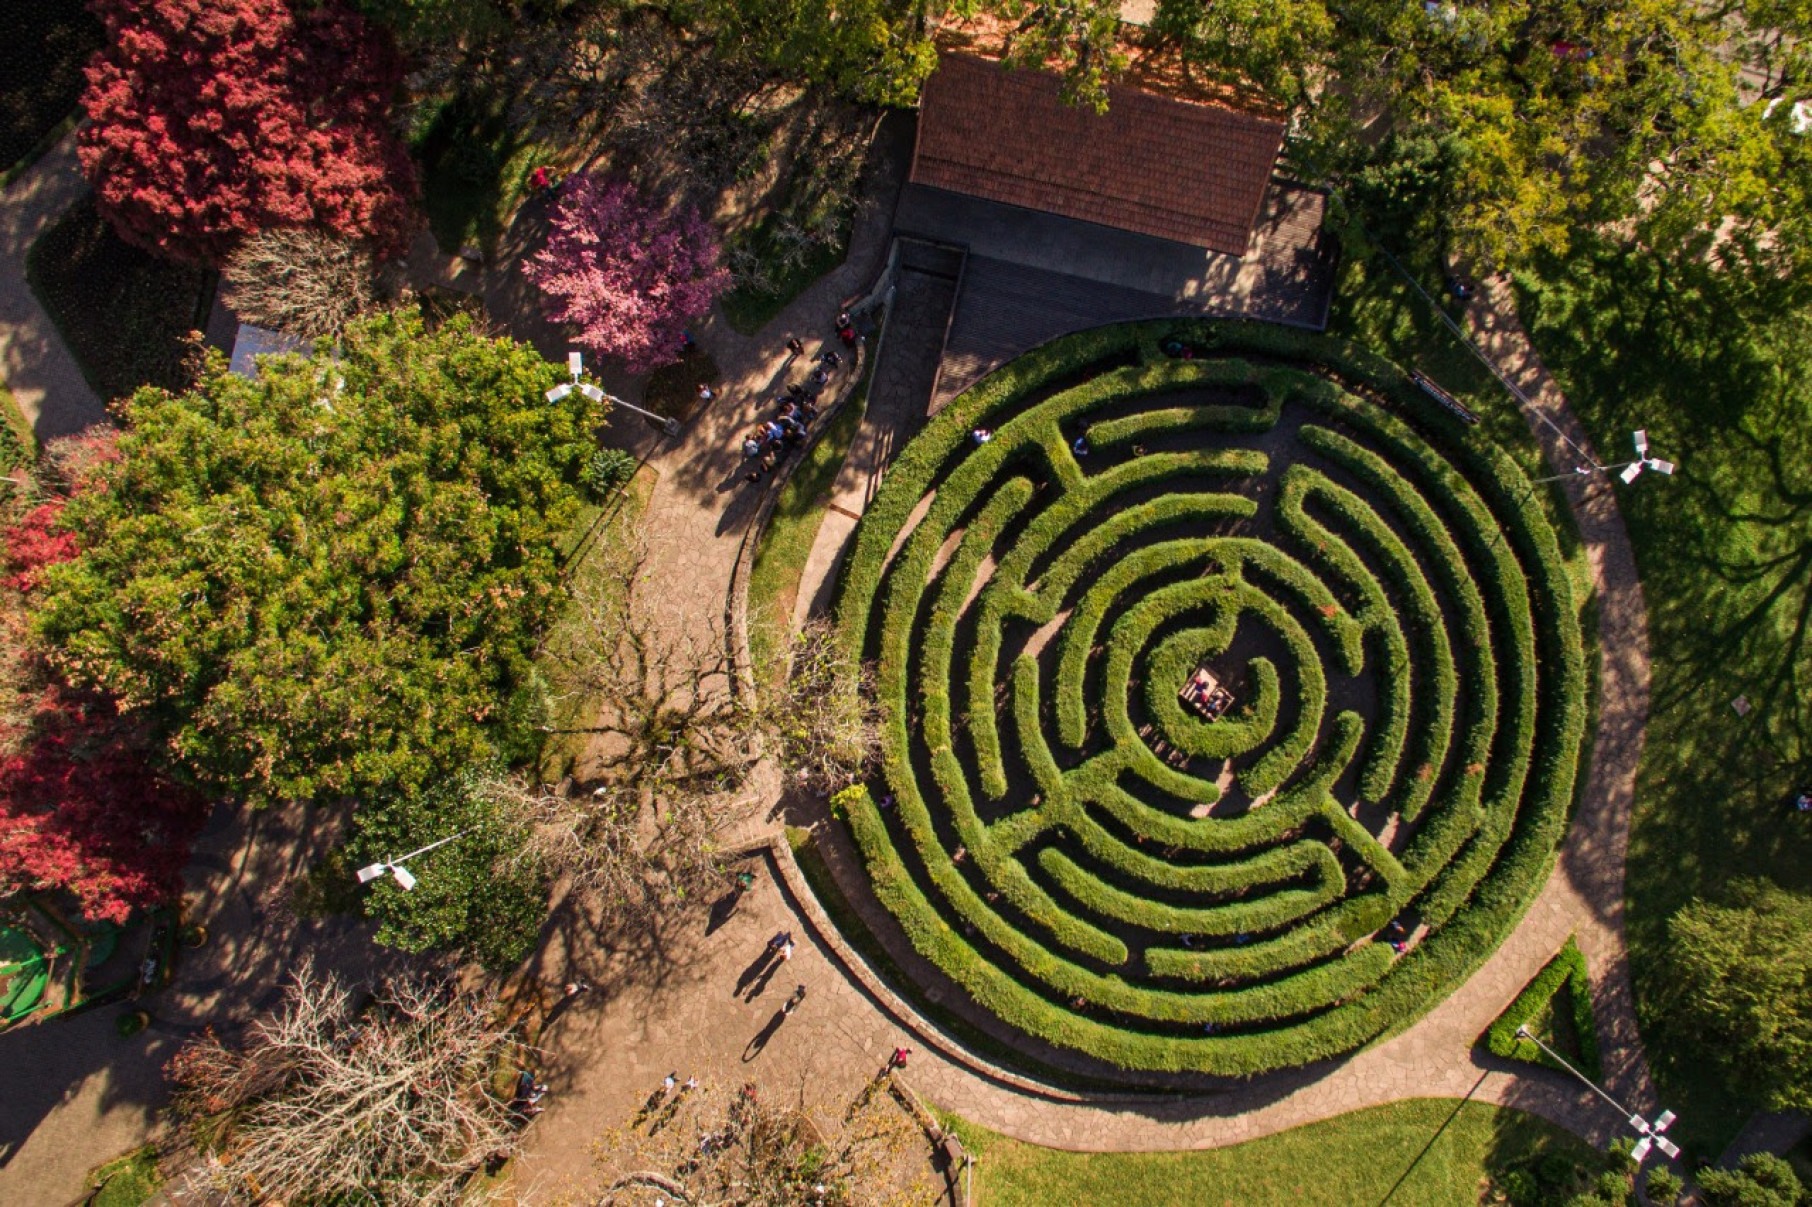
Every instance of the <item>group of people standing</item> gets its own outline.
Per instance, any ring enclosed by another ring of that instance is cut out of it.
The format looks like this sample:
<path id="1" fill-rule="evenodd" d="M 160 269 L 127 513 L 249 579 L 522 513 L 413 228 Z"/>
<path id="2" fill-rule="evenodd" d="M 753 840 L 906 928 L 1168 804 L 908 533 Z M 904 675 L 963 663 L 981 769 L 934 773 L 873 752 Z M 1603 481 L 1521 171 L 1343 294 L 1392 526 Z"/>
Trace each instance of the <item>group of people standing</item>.
<path id="1" fill-rule="evenodd" d="M 770 400 L 773 410 L 770 416 L 746 436 L 742 444 L 743 459 L 749 467 L 744 479 L 755 483 L 776 466 L 780 457 L 788 448 L 803 444 L 819 414 L 818 401 L 833 372 L 842 364 L 842 355 L 827 346 L 813 360 L 811 369 L 804 380 L 793 382 Z M 804 355 L 805 345 L 795 336 L 788 340 L 789 365 Z M 854 344 L 854 333 L 847 313 L 838 315 L 837 330 L 840 338 L 846 329 L 851 333 L 845 344 Z"/>

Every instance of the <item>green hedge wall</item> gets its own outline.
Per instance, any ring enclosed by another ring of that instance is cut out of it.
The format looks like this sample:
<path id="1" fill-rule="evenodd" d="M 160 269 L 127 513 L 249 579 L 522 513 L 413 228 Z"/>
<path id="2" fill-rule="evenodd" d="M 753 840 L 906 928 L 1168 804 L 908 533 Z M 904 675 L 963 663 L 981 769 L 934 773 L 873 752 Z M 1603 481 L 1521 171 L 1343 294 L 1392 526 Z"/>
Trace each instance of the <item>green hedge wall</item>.
<path id="1" fill-rule="evenodd" d="M 1247 1075 L 1337 1055 L 1414 1019 L 1494 949 L 1546 875 L 1572 798 L 1587 694 L 1582 642 L 1556 538 L 1511 459 L 1434 412 L 1394 366 L 1332 340 L 1257 324 L 1179 320 L 1107 328 L 1061 339 L 1002 367 L 947 407 L 899 455 L 860 525 L 838 597 L 839 639 L 876 665 L 886 809 L 869 790 L 840 797 L 879 896 L 917 947 L 986 1009 L 1029 1034 L 1123 1068 Z M 1177 689 L 1204 663 L 1236 691 L 1235 708 L 1209 723 L 1181 703 Z M 1163 356 L 1171 338 L 1198 350 L 1193 360 Z"/>

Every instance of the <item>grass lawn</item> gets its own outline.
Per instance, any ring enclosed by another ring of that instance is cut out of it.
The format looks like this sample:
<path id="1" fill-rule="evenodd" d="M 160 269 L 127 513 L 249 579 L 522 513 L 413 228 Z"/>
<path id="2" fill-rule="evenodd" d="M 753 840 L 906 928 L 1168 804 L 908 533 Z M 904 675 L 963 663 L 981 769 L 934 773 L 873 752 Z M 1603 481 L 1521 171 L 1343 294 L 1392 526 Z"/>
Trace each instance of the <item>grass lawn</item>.
<path id="1" fill-rule="evenodd" d="M 204 271 L 160 260 L 120 239 L 95 209 L 91 198 L 84 196 L 34 242 L 28 253 L 28 274 L 32 289 L 55 323 L 93 390 L 106 402 L 128 395 L 145 383 L 180 391 L 190 383 L 184 364 L 189 353 L 188 334 L 205 326 L 212 293 L 211 281 Z"/>
<path id="2" fill-rule="evenodd" d="M 421 113 L 410 143 L 421 170 L 422 200 L 430 228 L 442 251 L 451 256 L 470 244 L 491 256 L 526 194 L 528 177 L 536 165 L 554 162 L 548 150 L 519 130 L 507 119 L 512 100 L 507 94 L 455 94 Z"/>
<path id="3" fill-rule="evenodd" d="M 749 579 L 748 626 L 752 665 L 776 669 L 791 624 L 799 583 L 829 501 L 829 494 L 865 413 L 867 382 L 862 382 L 849 402 L 837 413 L 784 484 L 756 551 Z"/>
<path id="4" fill-rule="evenodd" d="M 0 39 L 0 173 L 29 162 L 48 148 L 73 114 L 85 85 L 83 68 L 91 55 L 102 46 L 103 36 L 99 21 L 88 11 L 86 0 L 7 0 L 6 38 Z"/>
<path id="5" fill-rule="evenodd" d="M 1121 1207 L 1128 1204 L 1188 1203 L 1200 1207 L 1289 1207 L 1374 1205 L 1445 1207 L 1480 1202 L 1486 1189 L 1528 1179 L 1539 1193 L 1531 1202 L 1556 1203 L 1586 1188 L 1615 1162 L 1565 1131 L 1524 1112 L 1449 1099 L 1417 1099 L 1356 1112 L 1227 1148 L 1194 1152 L 1135 1154 L 1082 1154 L 1048 1149 L 1015 1141 L 959 1119 L 948 1120 L 976 1157 L 977 1198 L 993 1207 Z"/>
<path id="6" fill-rule="evenodd" d="M 1628 486 L 1614 482 L 1637 555 L 1649 613 L 1653 689 L 1627 866 L 1627 930 L 1644 1040 L 1665 1103 L 1681 1115 L 1674 1129 L 1703 1154 L 1718 1152 L 1756 1106 L 1725 1091 L 1697 1035 L 1670 1031 L 1656 993 L 1667 984 L 1665 921 L 1693 897 L 1717 898 L 1734 877 L 1766 876 L 1798 892 L 1812 891 L 1812 819 L 1791 811 L 1790 796 L 1812 778 L 1812 645 L 1812 476 L 1800 451 L 1812 440 L 1812 314 L 1776 303 L 1758 318 L 1710 274 L 1599 248 L 1524 280 L 1521 298 L 1524 321 L 1607 461 L 1631 456 L 1630 431 L 1647 428 L 1654 453 L 1680 463 L 1675 478 L 1647 475 Z M 1745 718 L 1731 707 L 1740 694 L 1754 707 Z"/>
<path id="7" fill-rule="evenodd" d="M 83 1202 L 93 1207 L 139 1207 L 157 1192 L 163 1181 L 157 1169 L 156 1150 L 148 1146 L 97 1167 L 89 1176 L 89 1187 L 99 1189 Z"/>

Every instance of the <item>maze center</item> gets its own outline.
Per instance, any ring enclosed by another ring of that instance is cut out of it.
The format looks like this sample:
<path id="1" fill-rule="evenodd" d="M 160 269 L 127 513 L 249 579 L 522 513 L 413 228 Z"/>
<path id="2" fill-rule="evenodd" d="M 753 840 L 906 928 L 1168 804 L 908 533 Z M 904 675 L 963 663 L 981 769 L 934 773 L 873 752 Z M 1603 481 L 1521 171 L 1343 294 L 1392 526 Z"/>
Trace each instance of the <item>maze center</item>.
<path id="1" fill-rule="evenodd" d="M 884 721 L 884 783 L 849 813 L 879 895 L 916 945 L 986 1009 L 1047 1049 L 1071 1049 L 1113 1068 L 1247 1074 L 1339 1054 L 1430 1007 L 1496 944 L 1544 876 L 1571 798 L 1585 690 L 1576 615 L 1553 536 L 1514 465 L 1487 443 L 1421 411 L 1395 369 L 1329 342 L 1242 324 L 1167 324 L 1106 329 L 1056 342 L 1001 370 L 940 413 L 901 456 L 861 525 L 840 607 L 844 636 L 874 663 Z"/>

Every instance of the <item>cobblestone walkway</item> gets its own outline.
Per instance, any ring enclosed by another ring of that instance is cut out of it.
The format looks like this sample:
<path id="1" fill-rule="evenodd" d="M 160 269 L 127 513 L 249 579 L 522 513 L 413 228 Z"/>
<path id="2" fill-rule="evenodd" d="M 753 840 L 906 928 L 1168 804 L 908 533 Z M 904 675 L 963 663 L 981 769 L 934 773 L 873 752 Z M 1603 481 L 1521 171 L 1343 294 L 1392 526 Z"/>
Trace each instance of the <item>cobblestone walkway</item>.
<path id="1" fill-rule="evenodd" d="M 73 433 L 108 419 L 103 403 L 89 387 L 54 326 L 31 291 L 26 275 L 26 255 L 33 241 L 88 189 L 75 156 L 76 135 L 73 131 L 0 194 L 0 375 L 40 440 Z"/>

